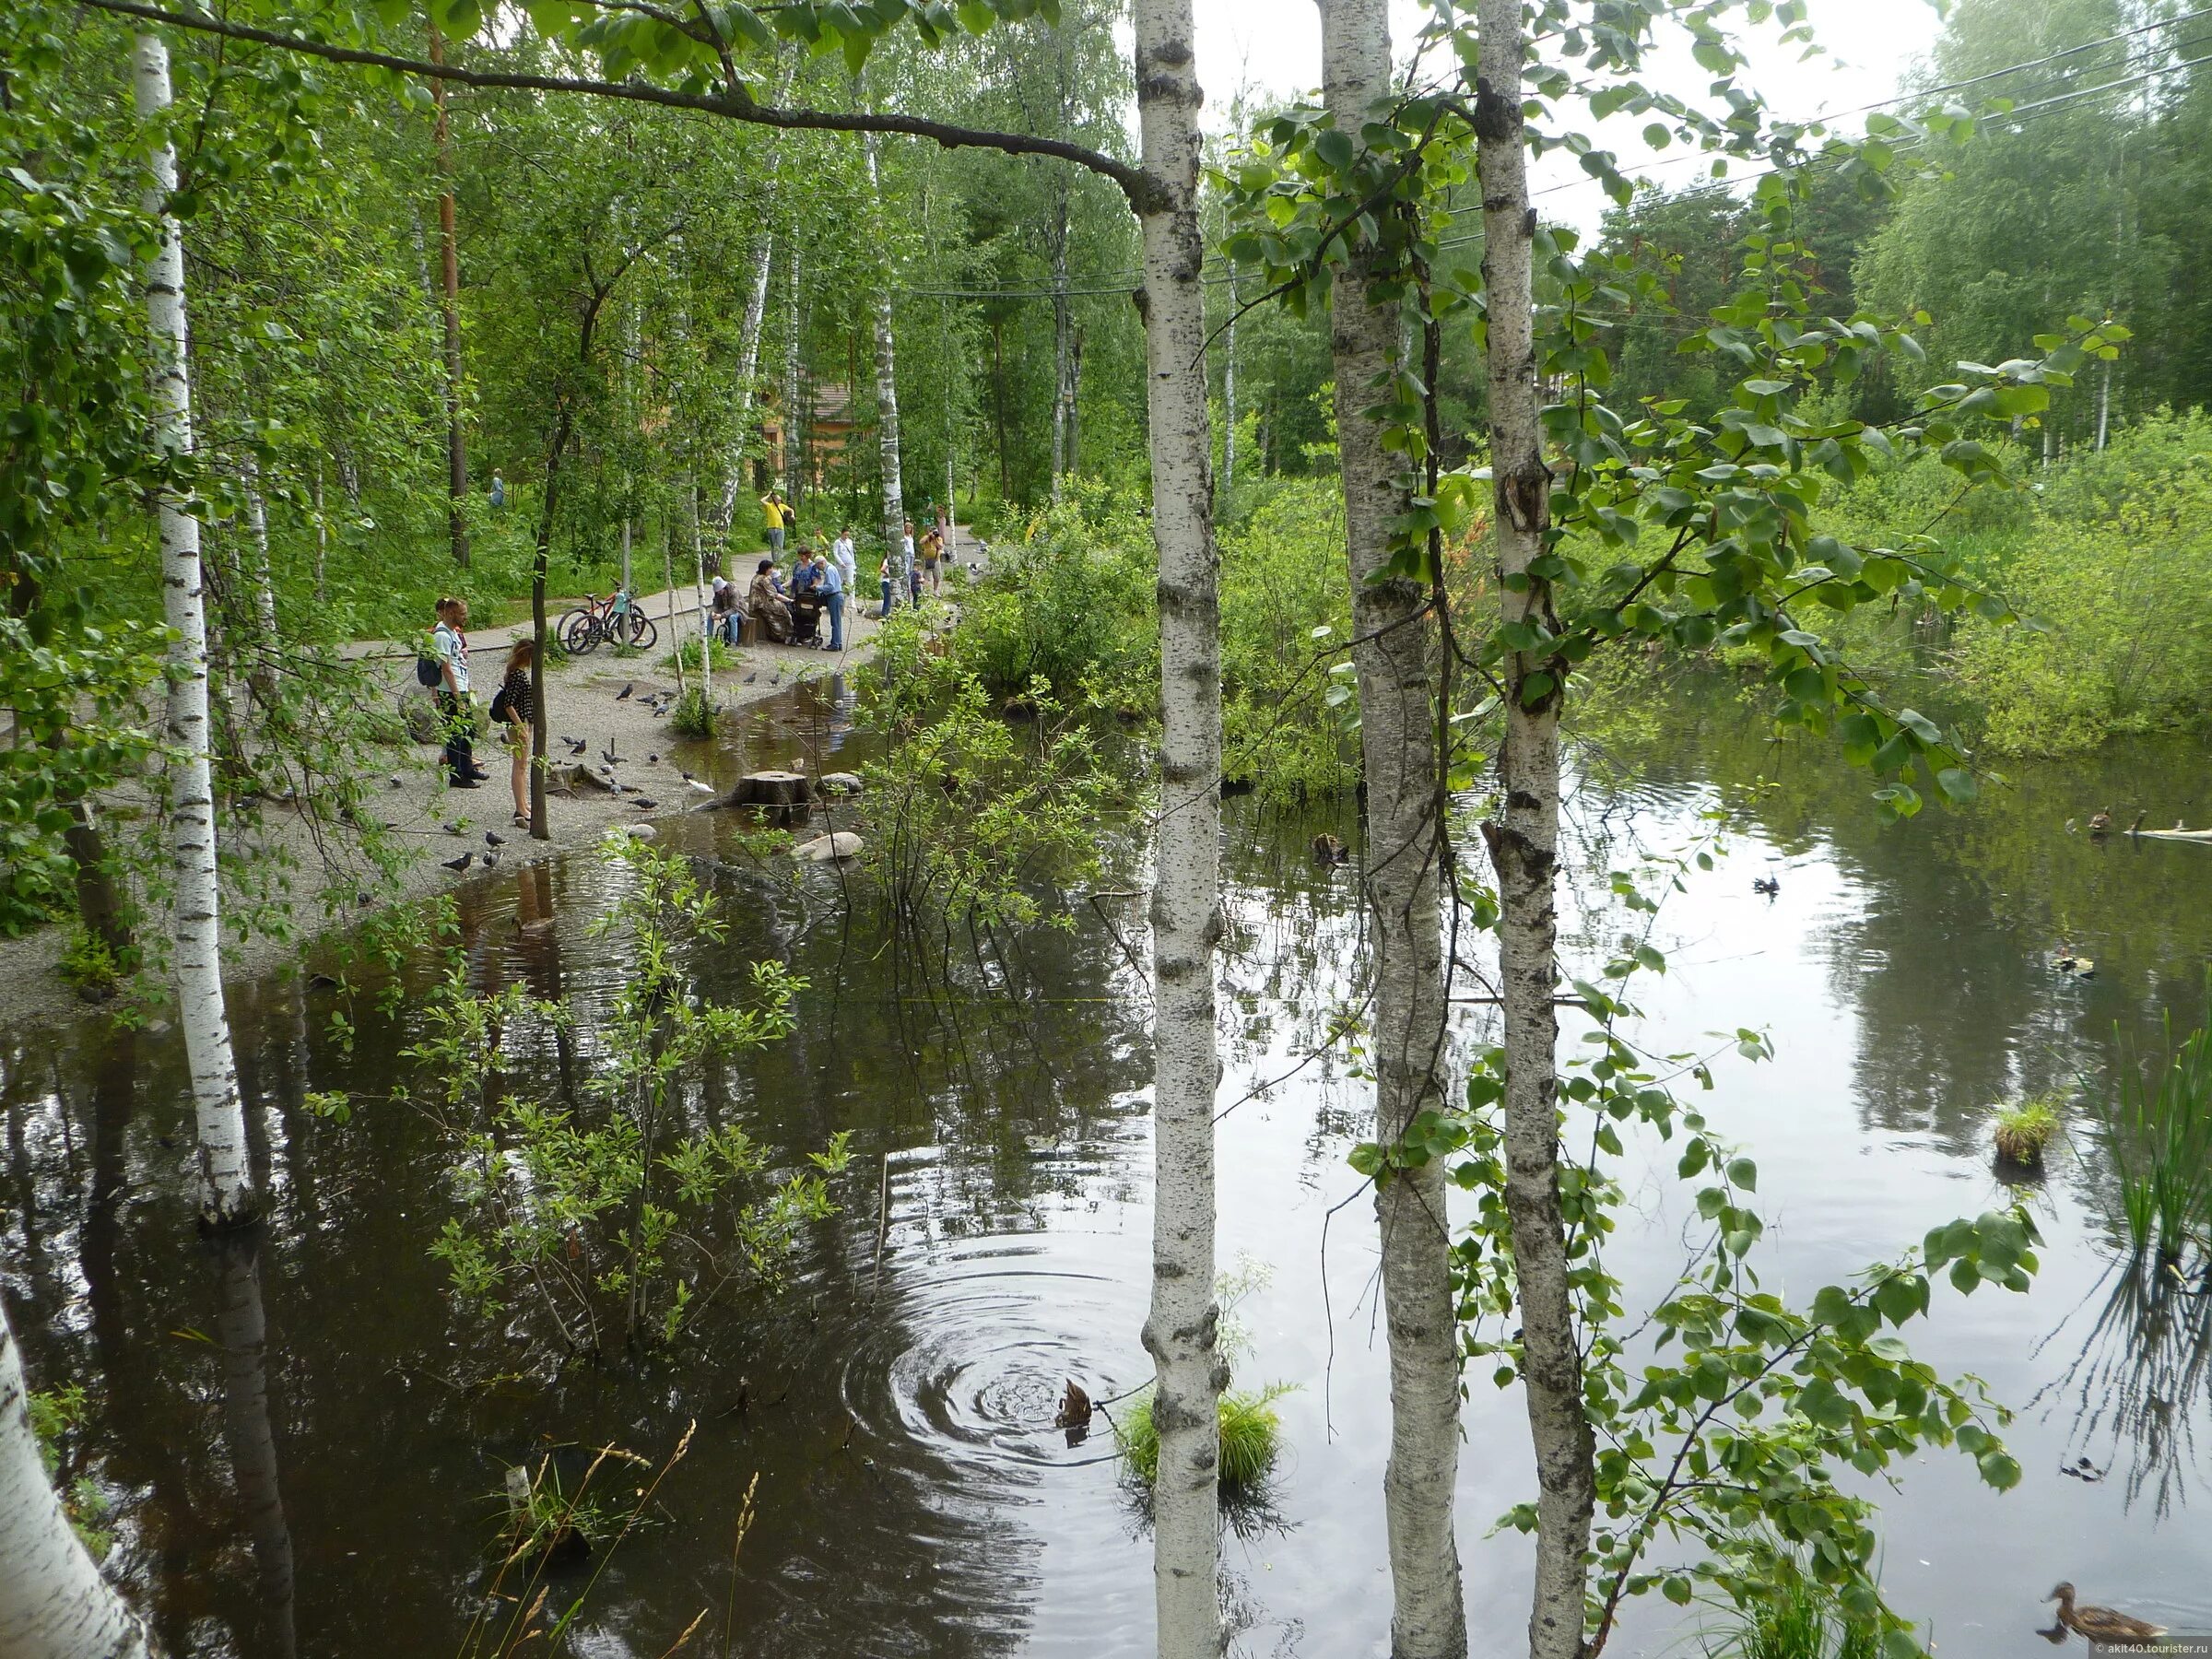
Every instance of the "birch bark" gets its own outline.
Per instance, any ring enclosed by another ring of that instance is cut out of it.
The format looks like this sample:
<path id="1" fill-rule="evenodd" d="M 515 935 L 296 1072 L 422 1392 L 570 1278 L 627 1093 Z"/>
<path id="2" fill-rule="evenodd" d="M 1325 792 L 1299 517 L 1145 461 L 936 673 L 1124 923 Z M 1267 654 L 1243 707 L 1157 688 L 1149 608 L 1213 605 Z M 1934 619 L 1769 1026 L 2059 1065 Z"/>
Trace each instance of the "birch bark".
<path id="1" fill-rule="evenodd" d="M 1419 1112 L 1442 1108 L 1447 1014 L 1441 902 L 1441 832 L 1435 709 L 1437 636 L 1424 588 L 1406 575 L 1389 575 L 1391 523 L 1411 504 L 1400 478 L 1406 459 L 1383 448 L 1382 428 L 1367 411 L 1387 396 L 1389 379 L 1400 370 L 1400 304 L 1369 298 L 1378 255 L 1372 240 L 1356 231 L 1332 280 L 1332 344 L 1367 807 L 1360 891 L 1372 955 L 1377 1141 L 1394 1146 Z M 1442 1159 L 1393 1171 L 1376 1189 L 1392 1395 L 1391 1452 L 1384 1477 L 1385 1512 L 1394 1588 L 1394 1659 L 1458 1659 L 1468 1648 L 1453 1513 L 1459 1441 L 1459 1367 Z M 1360 148 L 1369 107 L 1390 93 L 1392 68 L 1388 0 L 1322 0 L 1324 105 L 1334 124 Z"/>
<path id="2" fill-rule="evenodd" d="M 737 382 L 737 414 L 714 526 L 718 546 L 727 542 L 744 477 L 745 458 L 750 443 L 758 388 L 759 351 L 764 322 L 775 240 L 773 229 L 764 228 L 751 243 L 745 311 L 740 329 Z M 772 226 L 780 194 L 781 143 L 771 141 L 765 163 L 759 217 L 763 227 Z M 779 76 L 776 97 L 778 104 L 787 101 L 795 71 L 788 63 Z"/>
<path id="3" fill-rule="evenodd" d="M 455 204 L 445 83 L 433 80 L 434 139 L 441 185 L 438 200 L 441 239 L 441 300 L 444 357 L 444 400 L 447 424 L 449 539 L 454 561 L 465 569 L 471 563 L 466 524 L 467 469 L 463 393 L 465 369 L 460 315 Z M 441 31 L 433 25 L 428 33 L 430 62 L 442 64 L 444 44 Z"/>
<path id="4" fill-rule="evenodd" d="M 1051 464 L 1051 499 L 1056 505 L 1064 499 L 1065 476 L 1073 469 L 1070 421 L 1072 404 L 1072 307 L 1069 295 L 1068 248 L 1070 223 L 1070 188 L 1065 169 L 1055 169 L 1053 216 L 1050 223 L 1049 248 L 1053 319 L 1054 369 Z M 1066 114 L 1064 91 L 1061 113 Z"/>
<path id="5" fill-rule="evenodd" d="M 1582 1400 L 1583 1367 L 1574 1324 L 1559 1192 L 1555 874 L 1559 789 L 1559 694 L 1555 664 L 1519 653 L 1504 662 L 1506 731 L 1500 758 L 1501 815 L 1483 827 L 1499 879 L 1500 972 L 1507 1071 L 1505 1100 L 1506 1193 L 1523 1325 L 1522 1379 L 1539 1478 L 1537 1565 L 1529 1627 L 1530 1659 L 1575 1659 L 1583 1650 L 1586 1564 L 1594 1503 L 1594 1441 Z M 1542 449 L 1533 310 L 1534 212 L 1529 204 L 1523 102 L 1526 49 L 1521 0 L 1478 0 L 1479 50 L 1476 121 L 1484 213 L 1490 430 L 1502 618 L 1507 623 L 1551 618 L 1547 585 L 1527 569 L 1544 549 L 1550 477 Z"/>
<path id="6" fill-rule="evenodd" d="M 1218 1606 L 1218 1400 L 1227 1374 L 1217 1350 L 1213 1113 L 1218 1078 L 1214 978 L 1218 937 L 1220 736 L 1218 554 L 1214 541 L 1198 181 L 1200 87 L 1194 71 L 1192 0 L 1138 0 L 1135 7 L 1135 74 L 1140 113 L 1145 319 L 1162 679 L 1161 797 L 1152 909 L 1155 1018 L 1155 1212 L 1152 1300 L 1143 1338 L 1157 1365 L 1153 1407 L 1160 1449 L 1154 1497 L 1156 1608 L 1160 1659 L 1215 1659 L 1224 1641 Z"/>
<path id="7" fill-rule="evenodd" d="M 875 231 L 878 244 L 873 309 L 878 449 L 885 547 L 902 584 L 907 577 L 900 564 L 904 516 L 891 284 L 892 275 L 888 246 L 883 243 L 888 230 L 879 215 Z M 881 202 L 879 136 L 872 132 L 864 138 L 871 199 Z"/>
<path id="8" fill-rule="evenodd" d="M 241 457 L 240 467 L 253 554 L 250 576 L 259 639 L 253 653 L 241 654 L 249 658 L 248 679 L 265 702 L 273 694 L 278 624 L 273 578 L 273 568 L 265 501 L 260 487 L 259 461 L 250 449 Z"/>
<path id="9" fill-rule="evenodd" d="M 802 452 L 806 416 L 802 416 L 802 291 L 804 277 L 804 253 L 794 238 L 785 262 L 787 285 L 784 335 L 783 396 L 783 486 L 786 500 L 796 508 L 801 500 Z"/>
<path id="10" fill-rule="evenodd" d="M 14 1337 L 0 1307 L 0 1652 L 14 1659 L 151 1659 L 154 1651 L 148 1630 L 103 1577 L 72 1529 L 66 1515 L 46 1476 L 28 1412 L 28 1383 Z"/>
<path id="11" fill-rule="evenodd" d="M 204 1225 L 230 1226 L 250 1218 L 256 1205 L 246 1158 L 245 1128 L 221 979 L 219 899 L 211 775 L 206 615 L 198 523 L 174 490 L 163 490 L 158 500 L 166 620 L 176 639 L 170 651 L 169 735 L 180 758 L 172 771 L 169 837 L 177 884 L 171 916 L 180 1014 L 195 1106 L 199 1212 Z M 146 210 L 159 217 L 162 240 L 147 271 L 147 301 L 152 346 L 157 441 L 180 457 L 193 453 L 182 230 L 167 204 L 176 186 L 175 154 L 164 132 L 153 151 Z M 168 53 L 158 35 L 135 35 L 133 58 L 136 106 L 142 118 L 159 124 L 171 104 Z"/>

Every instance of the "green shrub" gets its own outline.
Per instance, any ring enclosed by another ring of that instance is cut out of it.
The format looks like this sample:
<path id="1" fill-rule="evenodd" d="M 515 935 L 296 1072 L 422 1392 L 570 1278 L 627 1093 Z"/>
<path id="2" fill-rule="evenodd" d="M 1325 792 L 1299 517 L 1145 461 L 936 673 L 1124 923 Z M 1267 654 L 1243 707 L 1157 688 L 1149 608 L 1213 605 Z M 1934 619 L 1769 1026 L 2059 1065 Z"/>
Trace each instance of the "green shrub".
<path id="1" fill-rule="evenodd" d="M 697 739 L 712 735 L 719 711 L 719 702 L 711 697 L 703 687 L 695 683 L 687 688 L 674 706 L 668 720 L 672 730 L 679 736 Z"/>
<path id="2" fill-rule="evenodd" d="M 2009 1161 L 2029 1167 L 2040 1167 L 2045 1147 L 2060 1128 L 2060 1118 L 2051 1099 L 2038 1096 L 1999 1111 L 1994 1116 L 1994 1139 L 1999 1155 Z"/>
<path id="3" fill-rule="evenodd" d="M 1734 1628 L 1706 1641 L 1706 1653 L 1714 1659 L 1877 1659 L 1883 1651 L 1878 1626 L 1867 1620 L 1852 1618 L 1841 1606 L 1835 1592 L 1799 1570 L 1786 1572 L 1778 1583 L 1759 1589 L 1751 1606 L 1737 1609 Z"/>

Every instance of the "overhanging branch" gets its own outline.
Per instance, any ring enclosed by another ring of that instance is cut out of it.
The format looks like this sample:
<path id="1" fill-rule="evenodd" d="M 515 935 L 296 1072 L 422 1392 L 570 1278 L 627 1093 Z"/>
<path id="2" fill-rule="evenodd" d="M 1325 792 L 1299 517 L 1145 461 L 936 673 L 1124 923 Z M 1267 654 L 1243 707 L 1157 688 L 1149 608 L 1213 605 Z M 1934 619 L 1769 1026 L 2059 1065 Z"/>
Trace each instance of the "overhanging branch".
<path id="1" fill-rule="evenodd" d="M 317 41 L 209 17 L 171 11 L 135 0 L 81 0 L 89 8 L 155 24 L 249 42 L 322 60 L 484 88 L 566 93 L 638 102 L 782 129 L 891 134 L 925 139 L 946 148 L 982 147 L 1017 156 L 1042 156 L 1067 161 L 1112 180 L 1140 213 L 1148 194 L 1141 171 L 1096 150 L 1060 139 L 966 127 L 899 114 L 779 108 L 756 102 L 741 85 L 715 93 L 687 92 L 636 80 L 616 81 L 465 67 Z"/>

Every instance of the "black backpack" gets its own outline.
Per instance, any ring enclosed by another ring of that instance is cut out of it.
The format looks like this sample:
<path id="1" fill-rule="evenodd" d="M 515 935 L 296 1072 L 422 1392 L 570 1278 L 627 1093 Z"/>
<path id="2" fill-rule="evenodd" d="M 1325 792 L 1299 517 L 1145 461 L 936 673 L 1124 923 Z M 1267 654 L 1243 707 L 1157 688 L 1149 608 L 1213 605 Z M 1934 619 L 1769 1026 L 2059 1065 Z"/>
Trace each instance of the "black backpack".
<path id="1" fill-rule="evenodd" d="M 418 654 L 416 669 L 418 684 L 427 688 L 436 688 L 442 685 L 442 658 L 436 656 Z"/>

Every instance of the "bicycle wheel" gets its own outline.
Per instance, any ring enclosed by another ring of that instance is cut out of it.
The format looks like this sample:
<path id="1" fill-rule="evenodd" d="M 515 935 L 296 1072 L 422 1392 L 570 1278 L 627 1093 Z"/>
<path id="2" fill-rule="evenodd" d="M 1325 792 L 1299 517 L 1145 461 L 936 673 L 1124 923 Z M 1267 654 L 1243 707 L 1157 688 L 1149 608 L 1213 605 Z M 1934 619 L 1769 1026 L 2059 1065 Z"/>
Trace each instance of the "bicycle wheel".
<path id="1" fill-rule="evenodd" d="M 640 611 L 633 609 L 629 614 L 629 643 L 635 649 L 650 650 L 657 643 L 657 626 Z"/>
<path id="2" fill-rule="evenodd" d="M 558 632 L 569 655 L 577 656 L 586 654 L 595 648 L 601 637 L 596 618 L 589 610 L 576 609 L 563 616 Z"/>

